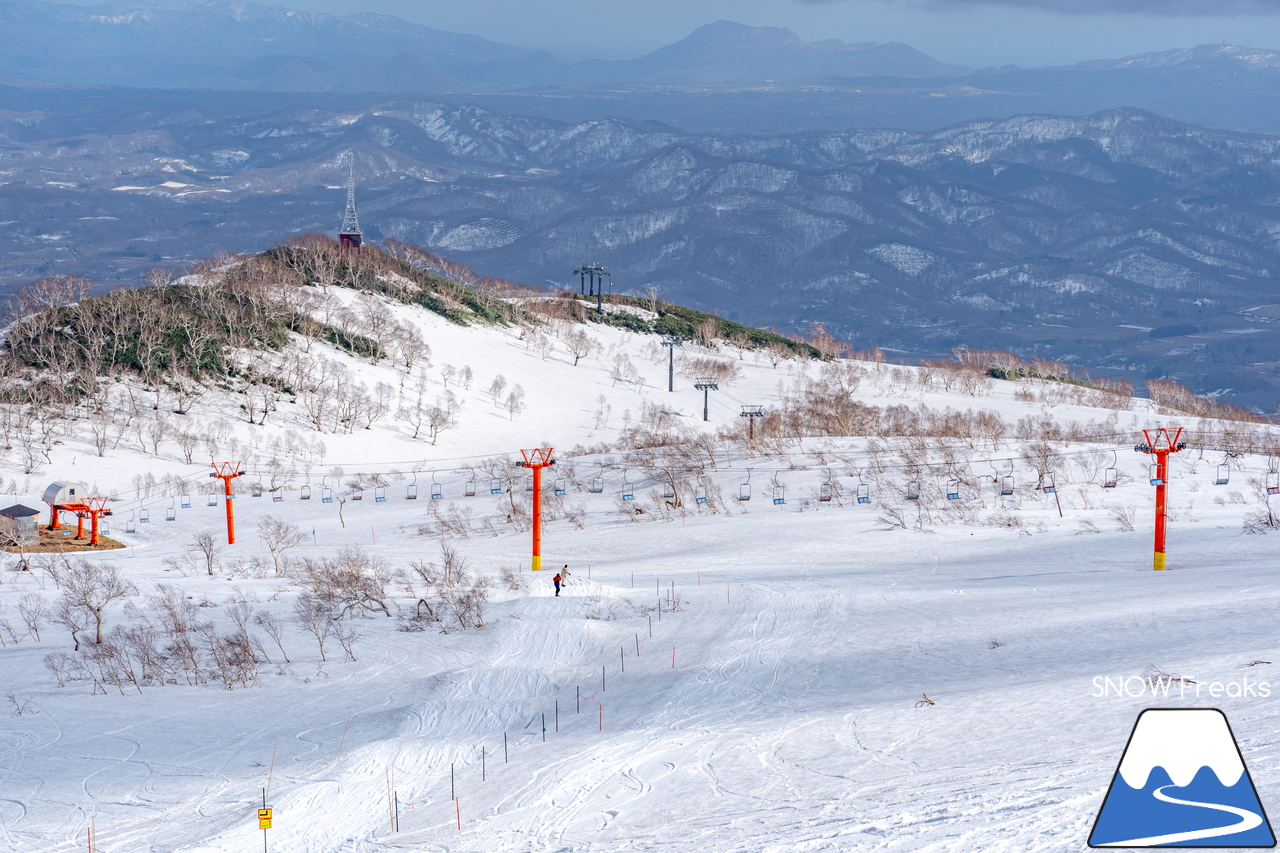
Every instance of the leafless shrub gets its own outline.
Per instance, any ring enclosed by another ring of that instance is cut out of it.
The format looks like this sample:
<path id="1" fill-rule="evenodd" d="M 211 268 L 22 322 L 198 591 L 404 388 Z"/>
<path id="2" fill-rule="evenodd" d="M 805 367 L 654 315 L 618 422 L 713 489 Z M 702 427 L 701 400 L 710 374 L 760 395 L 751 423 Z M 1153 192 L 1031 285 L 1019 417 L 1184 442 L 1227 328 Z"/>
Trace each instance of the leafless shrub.
<path id="1" fill-rule="evenodd" d="M 1120 505 L 1116 504 L 1108 508 L 1109 515 L 1117 524 L 1121 532 L 1133 532 L 1136 518 L 1136 506 L 1132 505 Z"/>
<path id="2" fill-rule="evenodd" d="M 357 612 L 379 612 L 388 617 L 392 615 L 388 605 L 387 585 L 391 576 L 390 569 L 380 557 L 370 555 L 358 547 L 347 547 L 339 550 L 334 557 L 305 558 L 296 569 L 300 578 L 315 598 L 338 619 L 350 616 Z"/>
<path id="3" fill-rule="evenodd" d="M 1083 519 L 1078 522 L 1079 529 L 1076 531 L 1077 535 L 1084 534 L 1093 534 L 1102 533 L 1099 527 L 1092 521 L 1088 519 Z"/>

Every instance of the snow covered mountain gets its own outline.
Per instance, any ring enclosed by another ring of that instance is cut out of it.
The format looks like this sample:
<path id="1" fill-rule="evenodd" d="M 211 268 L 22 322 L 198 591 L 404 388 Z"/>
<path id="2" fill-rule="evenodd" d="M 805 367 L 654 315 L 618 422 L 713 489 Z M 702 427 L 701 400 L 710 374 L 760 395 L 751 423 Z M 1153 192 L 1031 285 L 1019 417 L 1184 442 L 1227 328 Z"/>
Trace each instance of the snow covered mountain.
<path id="1" fill-rule="evenodd" d="M 1277 138 L 1205 130 L 1127 109 L 1080 117 L 1027 116 L 1001 121 L 969 122 L 932 133 L 879 130 L 756 136 L 683 133 L 673 128 L 613 119 L 570 124 L 423 101 L 393 101 L 358 110 L 289 109 L 253 117 L 220 118 L 195 110 L 130 113 L 111 119 L 112 133 L 92 132 L 85 117 L 32 110 L 0 121 L 9 145 L 2 198 L 21 219 L 1 237 L 9 277 L 68 271 L 124 281 L 156 261 L 193 259 L 227 244 L 261 250 L 299 231 L 336 229 L 342 208 L 340 163 L 354 150 L 367 235 L 422 244 L 508 279 L 560 284 L 588 256 L 608 263 L 618 288 L 639 293 L 652 286 L 671 299 L 756 325 L 795 329 L 820 320 L 862 348 L 879 344 L 912 355 L 944 354 L 957 345 L 1019 349 L 1138 379 L 1165 374 L 1267 412 L 1280 396 L 1272 366 L 1280 361 L 1272 282 L 1280 261 L 1274 238 L 1280 181 L 1274 162 Z"/>

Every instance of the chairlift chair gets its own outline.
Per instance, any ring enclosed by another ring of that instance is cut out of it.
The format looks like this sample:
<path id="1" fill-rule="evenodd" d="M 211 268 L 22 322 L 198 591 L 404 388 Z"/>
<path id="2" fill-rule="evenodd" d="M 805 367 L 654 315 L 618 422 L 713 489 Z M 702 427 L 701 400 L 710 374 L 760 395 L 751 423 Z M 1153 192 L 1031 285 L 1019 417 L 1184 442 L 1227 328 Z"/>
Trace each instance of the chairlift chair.
<path id="1" fill-rule="evenodd" d="M 1105 470 L 1103 484 L 1103 488 L 1108 489 L 1113 489 L 1117 487 L 1118 483 L 1118 454 L 1113 449 L 1113 465 Z"/>
<path id="2" fill-rule="evenodd" d="M 782 485 L 775 482 L 773 489 L 773 496 L 772 500 L 774 505 L 786 505 L 785 490 L 785 486 Z"/>
<path id="3" fill-rule="evenodd" d="M 623 483 L 622 499 L 625 501 L 634 501 L 634 490 L 627 477 L 625 470 L 623 474 L 624 485 Z"/>
<path id="4" fill-rule="evenodd" d="M 1000 482 L 1000 496 L 1010 496 L 1014 494 L 1015 487 L 1014 468 L 1013 460 L 1009 460 L 1010 470 L 1008 474 L 1002 475 Z"/>
<path id="5" fill-rule="evenodd" d="M 379 503 L 386 502 L 386 489 L 382 486 L 377 486 L 375 489 L 375 502 Z"/>
<path id="6" fill-rule="evenodd" d="M 705 504 L 708 502 L 706 485 L 699 482 L 695 492 L 695 504 Z"/>
<path id="7" fill-rule="evenodd" d="M 947 492 L 946 496 L 948 500 L 956 500 L 960 499 L 960 480 L 957 478 L 951 478 L 948 483 Z"/>
<path id="8" fill-rule="evenodd" d="M 139 512 L 139 523 L 149 523 L 149 510 L 145 508 L 141 508 Z"/>
<path id="9" fill-rule="evenodd" d="M 1155 486 L 1166 485 L 1165 480 L 1159 476 L 1158 469 L 1158 465 L 1155 463 L 1151 463 L 1149 467 L 1149 477 L 1150 485 Z"/>
<path id="10" fill-rule="evenodd" d="M 321 497 L 322 503 L 333 503 L 333 492 L 332 488 L 327 486 L 327 479 L 322 480 L 322 490 Z"/>
<path id="11" fill-rule="evenodd" d="M 300 494 L 300 500 L 309 501 L 311 498 L 311 489 L 308 483 L 301 487 Z"/>
<path id="12" fill-rule="evenodd" d="M 1224 456 L 1223 462 L 1217 466 L 1217 475 L 1215 479 L 1215 485 L 1228 485 L 1230 476 L 1229 473 L 1229 454 Z"/>
<path id="13" fill-rule="evenodd" d="M 176 520 L 176 500 L 167 508 L 165 519 L 171 522 Z"/>
<path id="14" fill-rule="evenodd" d="M 110 535 L 110 524 L 108 520 L 104 518 L 100 522 L 99 528 L 102 535 Z"/>
<path id="15" fill-rule="evenodd" d="M 1052 472 L 1046 472 L 1043 479 L 1042 488 L 1043 492 L 1047 494 L 1052 494 L 1056 493 L 1056 475 Z"/>
<path id="16" fill-rule="evenodd" d="M 364 491 L 362 487 L 357 487 L 353 490 L 351 499 L 354 501 L 362 501 L 363 497 Z"/>
<path id="17" fill-rule="evenodd" d="M 668 481 L 663 483 L 663 499 L 671 499 L 676 497 L 675 490 L 672 484 Z"/>
<path id="18" fill-rule="evenodd" d="M 604 477 L 601 475 L 592 479 L 589 490 L 592 493 L 598 494 L 603 492 L 604 488 Z"/>
<path id="19" fill-rule="evenodd" d="M 212 507 L 217 506 L 217 500 L 218 496 L 216 492 L 211 491 L 207 495 L 207 506 Z"/>
<path id="20" fill-rule="evenodd" d="M 493 478 L 490 482 L 490 493 L 493 495 L 501 495 L 503 490 L 499 479 Z"/>
<path id="21" fill-rule="evenodd" d="M 434 473 L 433 472 L 431 487 L 431 500 L 440 500 L 442 497 L 442 486 L 437 481 Z"/>
<path id="22" fill-rule="evenodd" d="M 464 489 L 464 496 L 471 497 L 476 495 L 476 480 L 473 477 L 466 482 Z"/>
<path id="23" fill-rule="evenodd" d="M 283 502 L 283 492 L 281 488 L 277 488 L 271 491 L 272 502 Z"/>
<path id="24" fill-rule="evenodd" d="M 1267 473 L 1266 492 L 1268 496 L 1273 495 L 1280 494 L 1280 472 L 1272 471 Z"/>
<path id="25" fill-rule="evenodd" d="M 263 486 L 261 482 L 255 482 L 251 488 L 251 493 L 253 497 L 261 497 L 263 493 Z"/>
<path id="26" fill-rule="evenodd" d="M 126 521 L 126 533 L 132 533 L 136 532 L 135 513 L 131 510 L 129 517 Z"/>
<path id="27" fill-rule="evenodd" d="M 910 481 L 909 481 L 905 497 L 909 501 L 918 501 L 920 498 L 920 479 L 915 479 Z"/>
<path id="28" fill-rule="evenodd" d="M 180 503 L 181 508 L 187 509 L 191 507 L 191 494 L 185 494 L 181 496 Z"/>
<path id="29" fill-rule="evenodd" d="M 751 483 L 750 485 L 751 472 L 749 468 L 748 473 L 748 477 L 746 481 L 740 485 L 738 499 L 741 501 L 749 501 L 751 498 Z"/>
<path id="30" fill-rule="evenodd" d="M 869 485 L 862 483 L 860 483 L 857 488 L 857 504 L 870 504 Z"/>
<path id="31" fill-rule="evenodd" d="M 832 498 L 832 484 L 829 482 L 825 482 L 820 485 L 818 500 L 821 502 L 829 502 Z"/>
<path id="32" fill-rule="evenodd" d="M 554 488 L 554 494 L 558 496 L 562 496 L 566 494 L 566 487 L 567 485 L 566 478 L 562 477 L 558 477 L 555 481 Z"/>
<path id="33" fill-rule="evenodd" d="M 413 481 L 407 486 L 406 493 L 406 500 L 417 500 L 418 494 L 416 479 L 417 475 L 415 471 Z"/>

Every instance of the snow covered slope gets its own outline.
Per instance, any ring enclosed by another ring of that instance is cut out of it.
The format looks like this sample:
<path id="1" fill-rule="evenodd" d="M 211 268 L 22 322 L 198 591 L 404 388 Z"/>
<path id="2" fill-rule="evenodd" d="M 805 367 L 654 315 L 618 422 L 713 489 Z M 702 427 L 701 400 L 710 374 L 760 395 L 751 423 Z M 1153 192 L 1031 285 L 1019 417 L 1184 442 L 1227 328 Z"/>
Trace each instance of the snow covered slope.
<path id="1" fill-rule="evenodd" d="M 392 413 L 416 397 L 415 376 L 311 342 L 309 355 L 346 366 L 345 384 L 391 385 L 394 405 L 368 429 L 317 432 L 302 404 L 282 399 L 263 425 L 247 424 L 243 394 L 211 389 L 179 421 L 249 468 L 235 501 L 239 542 L 216 555 L 212 575 L 189 542 L 202 531 L 222 531 L 222 506 L 201 494 L 210 485 L 204 442 L 188 465 L 178 442 L 129 431 L 101 458 L 83 428 L 30 467 L 15 453 L 2 470 L 30 506 L 48 481 L 73 479 L 117 497 L 110 533 L 129 547 L 104 555 L 139 591 L 106 607 L 107 627 L 155 628 L 166 650 L 156 584 L 165 584 L 220 636 L 234 636 L 238 619 L 258 641 L 251 688 L 217 681 L 105 685 L 45 666 L 47 655 L 73 656 L 70 633 L 47 617 L 28 633 L 19 607 L 61 595 L 48 570 L 0 572 L 0 692 L 8 697 L 0 730 L 0 851 L 77 851 L 95 827 L 98 851 L 242 851 L 263 843 L 255 818 L 264 796 L 274 812 L 270 851 L 558 851 L 1081 850 L 1137 712 L 1148 705 L 1224 708 L 1266 806 L 1280 791 L 1280 746 L 1272 700 L 1257 693 L 1275 659 L 1273 611 L 1280 602 L 1272 537 L 1241 535 L 1245 515 L 1259 512 L 1266 457 L 1249 453 L 1233 459 L 1229 485 L 1212 486 L 1219 457 L 1191 449 L 1173 458 L 1169 572 L 1150 572 L 1151 491 L 1134 431 L 1159 421 L 1202 427 L 1135 399 L 1110 410 L 1073 386 L 988 380 L 950 390 L 925 370 L 881 364 L 826 365 L 686 344 L 679 356 L 733 362 L 742 374 L 710 393 L 709 421 L 688 375 L 667 392 L 667 353 L 655 338 L 603 326 L 459 327 L 419 308 L 383 303 L 385 315 L 418 327 L 432 349 L 427 399 L 456 395 L 456 422 L 430 446 Z M 1010 426 L 1002 436 L 804 436 L 748 446 L 721 429 L 745 429 L 744 403 L 780 411 L 809 380 L 887 413 L 992 411 Z M 309 590 L 303 561 L 339 560 L 345 547 L 379 563 L 392 616 L 357 608 L 350 655 L 331 636 L 322 655 L 294 609 Z M 426 584 L 412 563 L 443 563 L 445 545 L 494 585 L 479 628 L 413 620 Z M 512 467 L 519 448 L 555 445 L 565 492 L 543 534 L 547 566 L 572 569 L 563 595 L 554 597 L 549 572 L 529 573 L 523 470 Z M 679 506 L 637 461 L 651 448 L 624 445 L 623 430 L 640 424 L 656 431 L 687 427 Z M 1044 493 L 1022 452 L 1052 425 L 1071 431 L 1094 441 L 1064 441 L 1053 467 L 1058 493 Z M 306 533 L 278 573 L 258 526 L 269 515 Z M 565 338 L 580 328 L 601 346 L 575 366 Z M 279 646 L 254 616 L 265 614 L 281 626 Z M 923 499 L 906 502 L 904 487 L 918 480 Z M 1195 679 L 1200 697 L 1168 674 Z M 506 405 L 518 383 L 526 406 Z M 360 310 L 353 292 L 329 292 Z M 1012 470 L 1015 494 L 997 494 Z M 1114 463 L 1120 484 L 1102 487 Z"/>

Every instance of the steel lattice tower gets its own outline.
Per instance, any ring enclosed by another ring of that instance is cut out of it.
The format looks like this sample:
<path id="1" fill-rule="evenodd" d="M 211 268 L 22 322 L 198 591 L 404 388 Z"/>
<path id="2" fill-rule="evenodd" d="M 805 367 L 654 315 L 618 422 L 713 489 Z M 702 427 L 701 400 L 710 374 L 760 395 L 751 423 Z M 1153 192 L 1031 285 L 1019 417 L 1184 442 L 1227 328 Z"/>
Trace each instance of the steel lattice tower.
<path id="1" fill-rule="evenodd" d="M 340 244 L 344 247 L 353 247 L 359 252 L 363 236 L 358 220 L 357 207 L 355 199 L 354 166 L 354 152 L 352 152 L 350 162 L 347 200 L 343 223 L 339 235 Z"/>

